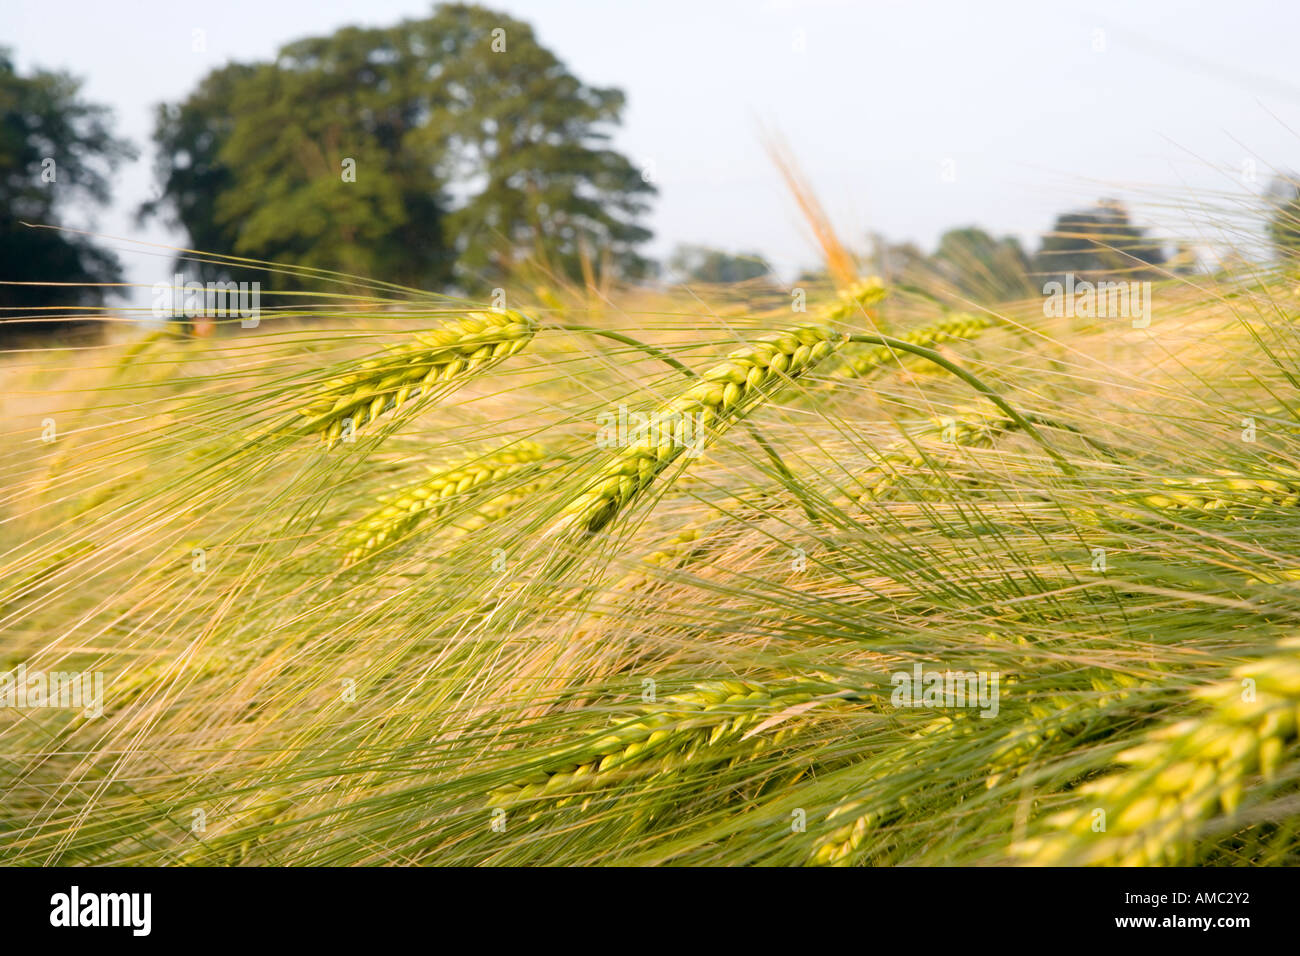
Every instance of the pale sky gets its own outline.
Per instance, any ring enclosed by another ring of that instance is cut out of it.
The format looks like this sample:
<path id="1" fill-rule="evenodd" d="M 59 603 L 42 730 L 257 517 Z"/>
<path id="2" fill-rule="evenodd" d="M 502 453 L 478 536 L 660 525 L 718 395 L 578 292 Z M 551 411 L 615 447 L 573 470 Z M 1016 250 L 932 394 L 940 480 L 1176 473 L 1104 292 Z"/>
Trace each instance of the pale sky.
<path id="1" fill-rule="evenodd" d="M 651 164 L 661 191 L 650 224 L 657 236 L 649 253 L 662 258 L 680 241 L 759 251 L 787 272 L 818 261 L 812 242 L 758 138 L 763 125 L 783 133 L 843 236 L 854 246 L 871 230 L 930 249 L 944 229 L 972 224 L 1034 244 L 1058 213 L 1106 195 L 1192 207 L 1208 193 L 1260 193 L 1273 171 L 1300 168 L 1300 80 L 1295 66 L 1300 7 L 1296 0 L 1037 2 L 837 2 L 833 0 L 497 0 L 486 5 L 532 23 L 540 39 L 586 83 L 622 87 L 629 101 L 616 143 L 640 165 Z M 282 43 L 349 24 L 384 25 L 425 14 L 432 4 L 415 0 L 223 0 L 219 3 L 178 0 L 6 0 L 0 7 L 0 44 L 12 47 L 23 72 L 33 66 L 68 69 L 87 81 L 82 94 L 116 109 L 119 131 L 142 147 L 142 157 L 118 174 L 114 206 L 97 217 L 98 231 L 164 243 L 183 241 L 158 225 L 136 228 L 131 212 L 153 189 L 149 141 L 154 103 L 183 99 L 205 73 L 229 60 L 267 59 Z M 166 261 L 124 255 L 130 279 L 147 284 L 167 276 Z M 1145 210 L 1163 234 L 1197 238 L 1175 208 Z M 205 31 L 206 51 L 192 52 L 193 30 Z"/>

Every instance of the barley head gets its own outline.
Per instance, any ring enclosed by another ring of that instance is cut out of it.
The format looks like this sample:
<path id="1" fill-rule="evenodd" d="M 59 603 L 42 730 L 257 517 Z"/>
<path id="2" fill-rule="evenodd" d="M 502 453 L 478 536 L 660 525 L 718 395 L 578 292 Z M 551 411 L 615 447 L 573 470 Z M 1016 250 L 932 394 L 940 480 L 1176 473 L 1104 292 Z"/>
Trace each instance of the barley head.
<path id="1" fill-rule="evenodd" d="M 427 519 L 446 513 L 460 499 L 488 485 L 498 483 L 544 459 L 547 452 L 531 440 L 513 444 L 492 454 L 468 458 L 439 469 L 430 477 L 383 497 L 383 506 L 347 529 L 344 538 L 346 552 L 344 563 L 350 565 L 406 537 Z M 486 503 L 459 528 L 465 534 L 506 513 L 526 495 L 526 489 L 513 488 Z"/>
<path id="2" fill-rule="evenodd" d="M 805 325 L 763 338 L 730 354 L 728 360 L 708 370 L 680 396 L 657 409 L 656 416 L 697 415 L 704 426 L 715 433 L 748 413 L 778 386 L 801 375 L 835 351 L 847 337 L 824 326 Z M 663 435 L 657 443 L 648 435 L 635 444 L 618 451 L 586 492 L 568 506 L 562 524 L 595 533 L 608 524 L 686 449 L 684 444 Z"/>
<path id="3" fill-rule="evenodd" d="M 900 334 L 896 338 L 914 345 L 929 347 L 952 340 L 973 338 L 993 324 L 992 320 L 984 316 L 978 316 L 963 313 L 943 320 L 939 322 Z M 895 362 L 900 356 L 898 351 L 884 346 L 875 346 L 852 354 L 846 354 L 842 365 L 831 373 L 834 378 L 853 378 L 866 376 Z"/>
<path id="4" fill-rule="evenodd" d="M 1077 864 L 1159 865 L 1192 862 L 1201 826 L 1220 813 L 1230 818 L 1235 814 L 1245 789 L 1254 777 L 1271 778 L 1287 752 L 1296 742 L 1300 705 L 1300 638 L 1281 641 L 1279 651 L 1235 670 L 1232 678 L 1195 693 L 1209 707 L 1205 714 L 1151 732 L 1143 743 L 1119 755 L 1124 768 L 1080 787 L 1080 809 L 1054 814 L 1044 822 L 1050 833 L 1018 844 L 1015 851 L 1032 864 Z M 1093 832 L 1095 808 L 1105 810 L 1105 831 Z M 1244 691 L 1247 679 L 1253 681 L 1253 694 Z"/>
<path id="5" fill-rule="evenodd" d="M 536 322 L 520 313 L 505 310 L 501 312 L 476 312 L 413 335 L 411 341 L 388 349 L 386 355 L 363 362 L 357 370 L 330 382 L 316 399 L 298 411 L 307 421 L 300 427 L 309 432 L 319 432 L 330 449 L 343 437 L 345 422 L 350 420 L 354 434 L 386 412 L 397 409 L 410 400 L 485 369 L 524 349 L 536 331 Z"/>
<path id="6" fill-rule="evenodd" d="M 988 447 L 998 435 L 1016 429 L 1016 424 L 1009 419 L 965 410 L 960 417 L 946 418 L 932 418 L 929 423 L 910 438 L 898 441 L 873 456 L 873 465 L 862 480 L 868 489 L 856 499 L 861 504 L 878 501 L 898 485 L 903 471 L 924 468 L 928 460 L 916 444 L 917 439 L 940 437 L 948 444 L 964 447 Z"/>
<path id="7" fill-rule="evenodd" d="M 655 776 L 688 766 L 703 767 L 719 759 L 738 761 L 784 740 L 791 728 L 783 726 L 768 739 L 757 735 L 745 740 L 747 734 L 783 709 L 814 699 L 815 689 L 806 683 L 792 682 L 772 687 L 736 679 L 701 682 L 691 690 L 642 707 L 640 716 L 618 722 L 606 733 L 595 735 L 588 744 L 556 751 L 553 764 L 511 784 L 493 790 L 489 795 L 489 805 L 505 805 L 527 800 L 556 798 L 556 807 L 572 801 L 575 793 L 599 791 L 631 779 Z"/>
<path id="8" fill-rule="evenodd" d="M 1230 517 L 1268 508 L 1291 508 L 1300 502 L 1300 474 L 1280 470 L 1274 477 L 1260 478 L 1227 471 L 1209 476 L 1186 476 L 1163 479 L 1164 490 L 1154 493 L 1141 493 L 1133 497 L 1139 504 L 1164 512 L 1195 514 L 1219 514 Z"/>
<path id="9" fill-rule="evenodd" d="M 828 324 L 849 323 L 858 318 L 862 310 L 881 302 L 888 294 L 888 290 L 879 277 L 870 277 L 859 281 L 839 293 L 836 301 L 824 307 L 820 312 L 819 321 Z"/>

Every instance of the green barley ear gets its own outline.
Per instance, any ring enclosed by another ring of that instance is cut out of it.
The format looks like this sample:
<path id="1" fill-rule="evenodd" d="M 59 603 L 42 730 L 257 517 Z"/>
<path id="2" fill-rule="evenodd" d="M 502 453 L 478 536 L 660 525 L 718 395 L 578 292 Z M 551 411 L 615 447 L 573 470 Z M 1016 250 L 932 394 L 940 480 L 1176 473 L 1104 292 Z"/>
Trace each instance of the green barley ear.
<path id="1" fill-rule="evenodd" d="M 900 799 L 888 796 L 884 787 L 873 786 L 866 797 L 842 801 L 827 814 L 827 820 L 834 828 L 815 839 L 807 861 L 810 866 L 848 867 L 858 862 L 872 832 L 886 822 L 900 804 Z M 916 751 L 903 747 L 889 752 L 876 762 L 873 782 L 891 778 L 916 762 Z M 937 738 L 949 732 L 956 724 L 952 717 L 945 715 L 929 722 L 918 730 L 914 741 Z"/>
<path id="2" fill-rule="evenodd" d="M 1161 511 L 1221 515 L 1235 517 L 1270 508 L 1293 508 L 1300 502 L 1300 474 L 1289 470 L 1279 470 L 1274 478 L 1258 478 L 1228 471 L 1209 476 L 1186 476 L 1163 479 L 1163 491 L 1126 496 L 1141 505 Z"/>
<path id="3" fill-rule="evenodd" d="M 888 290 L 880 278 L 872 276 L 859 281 L 839 293 L 837 300 L 824 308 L 818 318 L 822 323 L 851 323 L 858 318 L 863 310 L 877 304 L 888 296 Z"/>
<path id="4" fill-rule="evenodd" d="M 1082 786 L 1079 809 L 1052 815 L 1044 823 L 1056 832 L 1020 843 L 1014 850 L 1031 864 L 1095 864 L 1150 865 L 1185 863 L 1193 860 L 1200 828 L 1217 814 L 1234 815 L 1246 784 L 1256 775 L 1270 779 L 1296 741 L 1300 704 L 1300 638 L 1280 642 L 1281 651 L 1235 669 L 1233 678 L 1195 693 L 1210 706 L 1207 714 L 1155 730 L 1143 743 L 1119 755 L 1125 768 Z M 1105 831 L 1094 831 L 1099 810 L 1104 811 Z"/>
<path id="5" fill-rule="evenodd" d="M 720 680 L 698 683 L 692 691 L 667 697 L 662 702 L 641 707 L 643 715 L 618 722 L 608 731 L 594 735 L 589 743 L 554 752 L 551 765 L 515 782 L 490 791 L 488 805 L 507 805 L 529 800 L 556 798 L 556 807 L 570 803 L 576 792 L 590 793 L 625 782 L 630 778 L 660 775 L 688 765 L 702 768 L 715 757 L 740 760 L 784 739 L 789 728 L 783 726 L 769 739 L 757 735 L 764 723 L 778 717 L 789 708 L 813 701 L 819 688 L 807 683 L 793 682 L 772 687 L 748 681 Z M 745 744 L 739 752 L 734 745 Z"/>
<path id="6" fill-rule="evenodd" d="M 294 800 L 282 794 L 277 793 L 261 797 L 261 802 L 253 806 L 231 812 L 229 827 L 226 831 L 206 837 L 202 841 L 184 845 L 178 861 L 183 866 L 223 866 L 230 867 L 253 863 L 264 864 L 275 861 L 271 846 L 283 838 L 283 829 L 277 833 L 276 827 L 284 827 L 293 817 L 296 807 Z"/>
<path id="7" fill-rule="evenodd" d="M 536 500 L 536 495 L 546 487 L 546 481 L 534 481 L 512 487 L 492 497 L 467 515 L 450 518 L 444 535 L 447 540 L 460 539 L 500 520 L 520 507 Z"/>
<path id="8" fill-rule="evenodd" d="M 298 411 L 307 421 L 300 425 L 305 432 L 319 432 L 330 449 L 339 442 L 349 419 L 354 434 L 386 412 L 397 409 L 409 400 L 493 366 L 524 348 L 536 332 L 536 322 L 519 312 L 474 312 L 433 329 L 413 334 L 411 341 L 388 349 L 386 355 L 366 361 L 354 372 L 331 381 L 316 399 Z"/>
<path id="9" fill-rule="evenodd" d="M 450 510 L 458 499 L 488 485 L 498 483 L 546 458 L 547 452 L 536 442 L 524 441 L 515 443 L 492 454 L 469 457 L 439 469 L 430 477 L 382 497 L 383 506 L 347 529 L 344 535 L 345 552 L 344 564 L 351 565 L 407 537 L 421 524 Z M 509 510 L 506 501 L 524 495 L 525 489 L 511 489 L 484 505 L 458 529 L 465 533 Z"/>
<path id="10" fill-rule="evenodd" d="M 971 339 L 995 323 L 987 317 L 962 313 L 929 325 L 895 336 L 900 340 L 916 345 L 928 347 L 956 339 Z M 836 378 L 853 378 L 866 376 L 897 361 L 901 357 L 898 351 L 885 346 L 876 346 L 851 354 L 846 354 L 842 365 L 830 374 Z"/>
<path id="11" fill-rule="evenodd" d="M 651 568 L 674 568 L 680 566 L 705 547 L 700 541 L 702 532 L 695 526 L 689 526 L 680 531 L 661 549 L 647 556 L 643 563 Z"/>
<path id="12" fill-rule="evenodd" d="M 852 861 L 854 853 L 861 848 L 871 830 L 877 823 L 876 817 L 868 807 L 867 801 L 854 800 L 843 803 L 835 807 L 827 816 L 828 822 L 839 821 L 839 825 L 815 843 L 809 862 L 815 866 L 848 866 Z"/>
<path id="13" fill-rule="evenodd" d="M 701 425 L 715 433 L 734 423 L 762 402 L 775 388 L 803 374 L 844 344 L 847 335 L 819 325 L 803 325 L 778 334 L 765 336 L 751 345 L 732 352 L 726 361 L 710 369 L 680 396 L 656 409 L 655 417 L 697 416 Z M 578 527 L 593 534 L 607 525 L 685 450 L 685 445 L 666 436 L 656 445 L 649 434 L 634 445 L 619 450 L 594 481 L 590 489 L 567 507 L 559 527 Z"/>
<path id="14" fill-rule="evenodd" d="M 193 340 L 189 339 L 178 330 L 176 323 L 169 321 L 163 326 L 150 331 L 138 338 L 126 347 L 113 367 L 112 375 L 114 379 L 120 379 L 136 369 L 138 360 L 147 352 L 153 350 L 155 346 L 163 343 L 186 346 L 193 344 Z"/>

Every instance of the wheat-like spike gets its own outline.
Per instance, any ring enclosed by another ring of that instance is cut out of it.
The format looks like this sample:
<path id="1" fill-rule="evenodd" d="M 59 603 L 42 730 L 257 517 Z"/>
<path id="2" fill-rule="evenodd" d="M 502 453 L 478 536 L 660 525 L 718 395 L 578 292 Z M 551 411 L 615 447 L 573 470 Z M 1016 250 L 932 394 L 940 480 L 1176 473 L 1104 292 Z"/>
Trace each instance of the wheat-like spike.
<path id="1" fill-rule="evenodd" d="M 192 341 L 178 330 L 175 323 L 168 321 L 166 324 L 143 335 L 127 346 L 113 367 L 113 378 L 119 378 L 135 368 L 137 360 L 145 353 L 161 342 L 180 344 L 184 345 Z"/>
<path id="2" fill-rule="evenodd" d="M 817 321 L 824 324 L 833 324 L 848 323 L 859 317 L 862 311 L 882 301 L 888 294 L 888 290 L 879 277 L 868 277 L 839 292 L 837 299 L 820 309 Z"/>
<path id="3" fill-rule="evenodd" d="M 801 375 L 834 351 L 846 340 L 846 335 L 820 325 L 802 325 L 781 333 L 765 336 L 751 345 L 732 352 L 726 361 L 708 370 L 679 397 L 661 406 L 654 415 L 665 420 L 673 416 L 697 416 L 701 424 L 715 434 L 747 413 L 778 385 Z M 685 444 L 664 433 L 657 444 L 650 433 L 635 444 L 619 450 L 587 491 L 569 505 L 559 526 L 577 526 L 591 533 L 600 530 L 685 451 Z"/>
<path id="4" fill-rule="evenodd" d="M 1131 696 L 1133 690 L 1142 684 L 1141 680 L 1131 675 L 1113 671 L 1090 676 L 1090 684 L 1097 696 L 1090 698 L 1086 707 L 1066 697 L 1056 695 L 1037 697 L 1027 704 L 1028 717 L 1003 733 L 1003 742 L 990 757 L 989 772 L 985 782 L 990 789 L 1007 777 L 1020 773 L 1029 761 L 1051 742 L 1059 740 L 1081 724 L 1085 725 L 1095 718 L 1100 709 Z M 1003 678 L 1003 684 L 1014 684 L 1014 678 Z"/>
<path id="5" fill-rule="evenodd" d="M 644 559 L 645 564 L 657 568 L 666 568 L 677 565 L 680 561 L 688 559 L 700 547 L 697 543 L 701 535 L 701 530 L 693 525 L 680 531 L 666 544 L 664 548 L 651 554 Z"/>
<path id="6" fill-rule="evenodd" d="M 939 436 L 948 444 L 964 447 L 988 447 L 998 435 L 1016 429 L 1016 423 L 1004 417 L 995 417 L 972 411 L 964 411 L 961 417 L 933 418 L 910 439 L 900 440 L 873 456 L 873 464 L 863 481 L 868 489 L 856 498 L 860 504 L 878 501 L 889 491 L 897 486 L 904 471 L 921 468 L 926 465 L 927 458 L 916 446 L 916 439 Z"/>
<path id="7" fill-rule="evenodd" d="M 574 793 L 596 791 L 627 780 L 630 776 L 664 774 L 688 763 L 699 764 L 710 749 L 741 741 L 747 733 L 791 706 L 813 700 L 817 689 L 807 683 L 793 682 L 770 688 L 758 683 L 728 679 L 698 683 L 692 691 L 670 696 L 660 703 L 642 706 L 642 716 L 617 722 L 611 730 L 594 736 L 590 744 L 555 752 L 555 765 L 513 783 L 490 791 L 489 805 L 504 805 L 537 798 L 557 798 L 559 806 L 570 801 Z M 767 745 L 780 742 L 788 730 L 783 726 L 770 740 L 754 735 L 751 746 L 738 754 L 734 748 L 721 751 L 721 755 L 736 760 L 752 755 Z"/>
<path id="8" fill-rule="evenodd" d="M 537 493 L 545 487 L 545 481 L 536 481 L 508 489 L 484 502 L 468 515 L 451 519 L 445 534 L 447 540 L 459 539 L 472 534 L 501 519 L 529 501 L 535 501 Z"/>
<path id="9" fill-rule="evenodd" d="M 1272 507 L 1293 507 L 1300 502 L 1300 474 L 1280 472 L 1275 478 L 1258 478 L 1227 471 L 1215 475 L 1166 478 L 1162 481 L 1168 489 L 1155 493 L 1144 493 L 1132 497 L 1141 504 L 1162 511 L 1201 513 L 1228 513 Z"/>
<path id="10" fill-rule="evenodd" d="M 994 324 L 992 320 L 984 316 L 962 313 L 933 324 L 902 333 L 897 338 L 910 344 L 928 347 L 956 339 L 970 339 Z M 830 373 L 834 378 L 853 378 L 865 376 L 896 361 L 900 356 L 899 351 L 883 346 L 875 346 L 853 354 L 845 354 L 842 365 Z"/>
<path id="11" fill-rule="evenodd" d="M 673 535 L 662 548 L 646 556 L 638 566 L 622 578 L 614 587 L 614 591 L 624 591 L 643 583 L 658 580 L 658 572 L 682 569 L 715 549 L 723 524 L 715 517 L 686 526 Z M 746 499 L 736 495 L 734 500 L 748 510 L 753 506 L 753 501 L 777 500 L 775 495 L 763 492 L 755 499 Z"/>
<path id="12" fill-rule="evenodd" d="M 385 505 L 349 527 L 344 536 L 346 551 L 344 563 L 350 565 L 407 536 L 426 519 L 446 512 L 456 499 L 486 485 L 498 482 L 547 457 L 546 451 L 536 442 L 521 441 L 489 455 L 472 456 L 441 468 L 430 477 L 381 498 Z M 510 510 L 526 489 L 512 489 L 482 505 L 458 530 L 467 533 Z"/>
<path id="13" fill-rule="evenodd" d="M 809 857 L 809 865 L 846 867 L 851 865 L 872 829 L 882 823 L 890 810 L 890 805 L 879 797 L 869 796 L 841 802 L 827 814 L 827 822 L 844 819 L 840 826 L 814 840 Z M 916 760 L 915 753 L 909 749 L 901 749 L 893 752 L 877 764 L 873 779 L 882 779 Z M 918 730 L 915 739 L 919 741 L 951 730 L 958 722 L 951 716 L 943 715 L 929 722 Z"/>
<path id="14" fill-rule="evenodd" d="M 410 399 L 425 394 L 438 385 L 451 383 L 499 362 L 523 349 L 536 332 L 536 322 L 519 312 L 472 312 L 431 330 L 415 333 L 409 342 L 389 348 L 385 355 L 363 362 L 356 371 L 331 381 L 314 401 L 298 411 L 308 421 L 301 427 L 310 432 L 320 432 L 327 446 L 333 448 L 343 436 L 344 422 L 350 420 L 353 434 L 386 412 L 400 407 Z"/>
<path id="15" fill-rule="evenodd" d="M 261 803 L 253 807 L 225 814 L 226 819 L 236 820 L 226 832 L 205 836 L 201 841 L 185 846 L 178 861 L 184 866 L 237 866 L 254 862 L 265 862 L 258 859 L 259 851 L 266 852 L 263 848 L 277 837 L 275 825 L 285 823 L 291 819 L 296 809 L 295 801 L 279 793 L 264 797 Z"/>
<path id="16" fill-rule="evenodd" d="M 1042 748 L 1049 741 L 1068 731 L 1073 722 L 1052 721 L 1062 713 L 1076 712 L 1079 708 L 1067 698 L 1054 696 L 1029 705 L 1029 719 L 1005 732 L 1005 743 L 993 756 L 985 783 L 989 789 L 1006 775 L 1020 770 L 1028 757 Z M 856 798 L 837 805 L 826 817 L 829 822 L 845 817 L 845 822 L 815 842 L 810 857 L 811 865 L 853 866 L 871 831 L 886 821 L 894 807 L 878 798 Z M 1109 673 L 1095 676 L 1090 681 L 1100 696 L 1094 699 L 1089 711 L 1110 701 L 1125 698 L 1142 682 L 1127 674 Z M 919 741 L 944 733 L 967 733 L 980 721 L 972 715 L 958 712 L 941 716 L 923 726 L 915 737 Z M 892 773 L 894 768 L 915 760 L 915 750 L 908 748 L 899 751 L 876 769 L 875 778 L 882 778 Z M 1015 675 L 1004 675 L 1004 686 L 1017 683 Z"/>
<path id="17" fill-rule="evenodd" d="M 1127 697 L 1142 683 L 1138 678 L 1122 673 L 1109 672 L 1091 676 L 1090 683 L 1099 696 L 1092 698 L 1085 716 L 1075 702 L 1064 697 L 1052 696 L 1029 703 L 1027 719 L 1003 732 L 1004 744 L 993 754 L 985 782 L 986 788 L 992 788 L 1005 776 L 1019 772 L 1032 755 L 1082 721 L 1087 722 L 1098 708 Z M 844 823 L 815 841 L 810 858 L 811 865 L 849 866 L 855 863 L 872 830 L 885 823 L 895 807 L 877 798 L 850 799 L 838 805 L 826 816 L 829 822 L 845 817 Z M 941 716 L 923 726 L 915 737 L 919 741 L 944 733 L 969 733 L 980 721 L 971 714 L 958 712 Z M 894 769 L 915 759 L 915 749 L 905 748 L 883 762 L 873 776 L 878 779 L 891 774 Z M 1016 675 L 1004 675 L 1003 684 L 1009 687 L 1019 682 Z M 1015 638 L 1017 643 L 1027 645 L 1025 638 Z M 1079 715 L 1079 720 L 1068 719 L 1072 715 Z"/>
<path id="18" fill-rule="evenodd" d="M 1081 786 L 1081 808 L 1056 814 L 1045 820 L 1046 828 L 1055 832 L 1017 844 L 1014 851 L 1032 864 L 1089 864 L 1160 865 L 1192 861 L 1199 827 L 1220 811 L 1230 817 L 1235 813 L 1248 780 L 1257 774 L 1267 779 L 1273 775 L 1288 746 L 1295 744 L 1300 713 L 1300 639 L 1292 638 L 1279 643 L 1280 651 L 1234 670 L 1232 678 L 1195 693 L 1210 706 L 1207 714 L 1153 731 L 1143 743 L 1119 755 L 1126 768 Z M 1094 832 L 1098 808 L 1105 813 L 1105 831 Z"/>
<path id="19" fill-rule="evenodd" d="M 863 799 L 845 802 L 835 807 L 827 816 L 828 822 L 847 817 L 846 822 L 815 842 L 810 859 L 811 865 L 826 866 L 847 866 L 851 864 L 854 852 L 862 846 L 870 830 L 879 822 L 877 814 L 868 808 L 871 804 Z"/>

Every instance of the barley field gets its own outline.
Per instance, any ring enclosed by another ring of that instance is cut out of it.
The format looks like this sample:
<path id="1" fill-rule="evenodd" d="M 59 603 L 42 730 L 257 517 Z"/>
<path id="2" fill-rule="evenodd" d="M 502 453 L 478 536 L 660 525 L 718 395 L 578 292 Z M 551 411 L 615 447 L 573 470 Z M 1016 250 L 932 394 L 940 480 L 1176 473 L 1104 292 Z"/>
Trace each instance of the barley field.
<path id="1" fill-rule="evenodd" d="M 676 293 L 539 283 L 511 288 L 497 307 L 349 280 L 206 339 L 119 322 L 107 343 L 4 354 L 0 424 L 0 672 L 25 670 L 27 706 L 0 708 L 0 857 L 6 864 L 297 865 L 1026 865 L 1296 864 L 1300 773 L 1300 413 L 1294 280 L 1271 273 L 1156 282 L 1150 321 L 1045 313 L 1041 298 L 987 309 L 868 278 L 764 298 L 733 288 Z"/>

